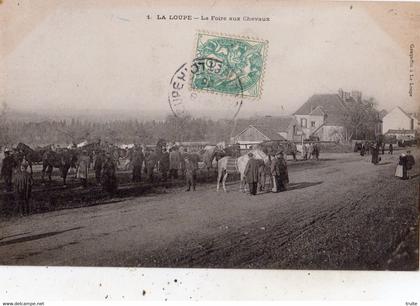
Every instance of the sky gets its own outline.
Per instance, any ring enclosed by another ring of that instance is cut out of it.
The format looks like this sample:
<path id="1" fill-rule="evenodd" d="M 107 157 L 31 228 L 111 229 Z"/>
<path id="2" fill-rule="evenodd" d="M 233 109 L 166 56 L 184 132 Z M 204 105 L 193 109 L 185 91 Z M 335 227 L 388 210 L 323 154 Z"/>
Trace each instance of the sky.
<path id="1" fill-rule="evenodd" d="M 263 91 L 260 99 L 243 99 L 240 116 L 290 114 L 302 105 L 313 93 L 336 93 L 338 89 L 362 91 L 364 97 L 374 97 L 378 102 L 379 108 L 389 110 L 398 105 L 409 111 L 417 111 L 418 94 L 413 97 L 408 96 L 409 70 L 409 46 L 403 46 L 359 4 L 338 3 L 329 5 L 299 5 L 283 4 L 230 6 L 225 4 L 203 7 L 188 5 L 153 5 L 146 2 L 135 5 L 83 5 L 81 1 L 63 2 L 44 1 L 46 6 L 37 10 L 27 1 L 21 1 L 20 8 L 6 0 L 8 19 L 0 16 L 0 24 L 9 21 L 11 26 L 3 28 L 0 39 L 0 101 L 6 101 L 10 108 L 35 112 L 74 112 L 88 110 L 98 113 L 102 110 L 119 112 L 125 111 L 131 114 L 170 114 L 168 102 L 169 82 L 176 70 L 184 63 L 190 63 L 194 56 L 194 45 L 197 32 L 204 31 L 229 35 L 254 37 L 269 41 L 264 75 Z M 206 93 L 197 93 L 191 98 L 191 91 L 185 91 L 184 104 L 188 112 L 195 116 L 228 117 L 233 115 L 239 98 Z M 155 14 L 166 15 L 170 14 L 269 17 L 271 22 L 158 21 Z M 20 21 L 12 20 L 11 15 L 20 17 Z M 153 16 L 150 21 L 146 15 Z"/>

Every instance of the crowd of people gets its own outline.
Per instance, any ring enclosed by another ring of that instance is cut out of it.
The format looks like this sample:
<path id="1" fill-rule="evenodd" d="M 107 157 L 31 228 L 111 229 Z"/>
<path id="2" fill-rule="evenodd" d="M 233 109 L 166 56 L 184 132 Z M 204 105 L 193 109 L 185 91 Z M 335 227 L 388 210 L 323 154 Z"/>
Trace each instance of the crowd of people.
<path id="1" fill-rule="evenodd" d="M 152 148 L 144 146 L 136 145 L 127 152 L 127 158 L 131 167 L 131 182 L 136 183 L 144 181 L 152 184 L 156 182 L 156 174 L 159 174 L 159 181 L 163 182 L 180 179 L 185 179 L 186 191 L 196 191 L 197 172 L 199 168 L 198 159 L 192 154 L 187 153 L 183 148 L 176 145 L 169 147 L 164 146 Z M 111 152 L 104 149 L 96 149 L 91 151 L 81 150 L 71 167 L 75 169 L 76 176 L 80 181 L 82 189 L 94 184 L 102 187 L 104 191 L 113 194 L 118 190 L 117 167 L 119 162 L 117 157 Z M 286 159 L 284 153 L 280 151 L 271 156 L 266 164 L 249 153 L 249 161 L 244 172 L 251 196 L 265 191 L 278 192 L 286 190 L 289 179 Z M 22 214 L 29 214 L 29 202 L 33 185 L 32 164 L 22 152 L 13 152 L 5 150 L 0 174 L 3 179 L 6 192 L 14 191 Z M 358 147 L 361 156 L 371 153 L 372 157 L 372 163 L 376 165 L 381 160 L 379 153 L 385 154 L 385 144 L 374 143 L 370 144 L 366 143 L 356 143 L 355 152 Z M 403 179 L 409 179 L 408 172 L 415 163 L 410 151 L 399 156 L 398 166 L 395 175 Z M 301 145 L 302 160 L 319 159 L 320 150 L 318 143 L 308 143 Z M 46 160 L 51 153 L 52 149 L 43 153 Z M 393 145 L 389 144 L 388 153 L 393 155 Z M 16 155 L 23 154 L 17 162 Z M 88 181 L 93 175 L 95 182 Z"/>
<path id="2" fill-rule="evenodd" d="M 320 149 L 318 144 L 316 143 L 306 143 L 302 145 L 302 158 L 305 160 L 311 159 L 315 159 L 317 160 L 319 159 Z"/>

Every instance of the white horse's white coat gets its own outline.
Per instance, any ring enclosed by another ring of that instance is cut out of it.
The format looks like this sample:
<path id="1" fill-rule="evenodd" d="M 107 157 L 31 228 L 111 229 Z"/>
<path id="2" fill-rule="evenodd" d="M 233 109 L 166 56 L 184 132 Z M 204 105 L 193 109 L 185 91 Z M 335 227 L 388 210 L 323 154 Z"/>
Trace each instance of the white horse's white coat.
<path id="1" fill-rule="evenodd" d="M 220 181 L 223 174 L 222 185 L 223 189 L 226 193 L 226 188 L 225 184 L 228 174 L 233 172 L 232 171 L 227 171 L 227 166 L 228 162 L 233 160 L 236 158 L 226 156 L 219 160 L 218 165 L 217 189 L 219 192 L 219 187 Z M 245 154 L 236 159 L 236 171 L 235 172 L 239 172 L 240 176 L 240 191 L 246 191 L 245 176 L 244 174 L 246 166 L 249 160 L 248 154 Z M 264 161 L 264 163 L 268 163 L 269 157 L 263 151 L 259 150 L 253 150 L 249 152 L 251 152 L 254 156 L 255 159 L 259 159 Z"/>

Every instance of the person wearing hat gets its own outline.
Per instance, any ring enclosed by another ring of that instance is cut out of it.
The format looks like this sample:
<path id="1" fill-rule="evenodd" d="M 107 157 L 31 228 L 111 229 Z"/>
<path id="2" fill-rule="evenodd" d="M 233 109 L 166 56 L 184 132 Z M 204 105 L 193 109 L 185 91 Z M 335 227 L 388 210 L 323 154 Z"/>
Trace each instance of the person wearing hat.
<path id="1" fill-rule="evenodd" d="M 21 215 L 28 215 L 30 212 L 30 202 L 29 204 L 30 199 L 33 182 L 32 176 L 27 170 L 29 164 L 22 163 L 19 171 L 17 171 L 13 179 L 13 183 L 17 204 L 18 202 L 19 211 Z"/>
<path id="2" fill-rule="evenodd" d="M 247 164 L 245 168 L 244 174 L 247 182 L 249 185 L 249 190 L 251 195 L 256 195 L 257 191 L 258 180 L 259 174 L 259 166 L 257 161 L 254 157 L 251 151 L 248 155 L 249 159 Z"/>
<path id="3" fill-rule="evenodd" d="M 11 154 L 9 149 L 6 149 L 4 153 L 5 156 L 2 162 L 2 166 L 0 174 L 2 174 L 0 176 L 4 179 L 5 183 L 5 188 L 7 192 L 13 191 L 12 190 L 12 180 L 13 170 L 17 165 L 17 164 L 15 160 Z"/>
<path id="4" fill-rule="evenodd" d="M 77 176 L 80 180 L 82 184 L 82 185 L 85 189 L 87 187 L 89 170 L 90 161 L 90 157 L 88 155 L 86 150 L 83 150 L 81 155 L 79 157 L 77 164 L 78 168 L 77 172 Z"/>
<path id="5" fill-rule="evenodd" d="M 280 152 L 275 155 L 275 157 L 272 162 L 271 167 L 271 171 L 273 178 L 273 187 L 272 192 L 277 192 L 282 191 L 286 189 L 286 184 L 288 183 L 288 179 L 287 164 L 284 158 L 283 152 Z"/>

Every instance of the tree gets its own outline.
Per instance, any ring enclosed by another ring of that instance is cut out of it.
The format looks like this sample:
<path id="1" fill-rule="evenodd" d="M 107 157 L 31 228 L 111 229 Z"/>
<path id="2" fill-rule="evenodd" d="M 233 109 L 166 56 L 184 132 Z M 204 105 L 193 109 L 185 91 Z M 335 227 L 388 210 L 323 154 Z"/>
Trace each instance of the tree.
<path id="1" fill-rule="evenodd" d="M 346 110 L 344 116 L 344 123 L 346 131 L 346 136 L 347 140 L 363 138 L 361 139 L 370 139 L 375 138 L 378 131 L 377 130 L 378 123 L 380 122 L 379 113 L 376 109 L 377 102 L 372 98 L 366 100 L 356 101 L 346 104 Z"/>

